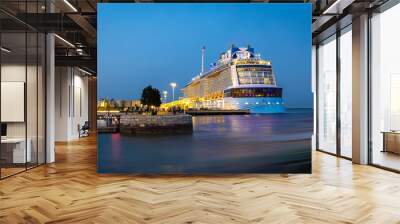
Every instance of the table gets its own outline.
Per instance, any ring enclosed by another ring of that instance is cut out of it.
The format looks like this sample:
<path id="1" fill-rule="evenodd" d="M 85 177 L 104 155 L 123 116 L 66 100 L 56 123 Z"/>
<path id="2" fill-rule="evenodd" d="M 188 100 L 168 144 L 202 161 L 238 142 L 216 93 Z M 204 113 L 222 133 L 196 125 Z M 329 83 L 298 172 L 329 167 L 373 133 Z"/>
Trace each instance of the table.
<path id="1" fill-rule="evenodd" d="M 32 142 L 30 138 L 27 138 L 27 148 L 25 151 L 25 138 L 4 138 L 6 139 L 1 139 L 2 149 L 2 158 L 9 157 L 5 159 L 7 160 L 5 161 L 16 164 L 22 163 L 31 162 L 31 146 Z M 12 154 L 12 157 L 11 155 L 7 156 L 7 154 L 8 154 Z M 6 155 L 3 156 L 3 154 L 6 154 Z"/>
<path id="2" fill-rule="evenodd" d="M 384 131 L 383 134 L 383 152 L 390 152 L 398 154 L 400 154 L 400 131 Z"/>

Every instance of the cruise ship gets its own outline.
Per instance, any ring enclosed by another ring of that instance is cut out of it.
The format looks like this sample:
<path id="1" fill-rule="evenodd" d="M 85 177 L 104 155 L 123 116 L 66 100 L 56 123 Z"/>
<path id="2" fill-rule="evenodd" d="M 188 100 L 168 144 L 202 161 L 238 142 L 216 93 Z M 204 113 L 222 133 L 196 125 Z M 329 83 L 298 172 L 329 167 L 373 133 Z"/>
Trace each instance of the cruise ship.
<path id="1" fill-rule="evenodd" d="M 248 109 L 252 113 L 281 113 L 285 111 L 284 103 L 282 100 L 282 88 L 278 86 L 273 71 L 271 61 L 262 59 L 260 54 L 256 54 L 254 50 L 251 46 L 243 47 L 237 47 L 233 45 L 226 52 L 221 54 L 218 61 L 210 65 L 210 70 L 204 73 L 204 47 L 203 50 L 203 59 L 202 72 L 191 80 L 183 89 L 184 97 L 192 100 L 191 107 L 194 109 L 200 109 L 204 108 L 211 109 Z"/>

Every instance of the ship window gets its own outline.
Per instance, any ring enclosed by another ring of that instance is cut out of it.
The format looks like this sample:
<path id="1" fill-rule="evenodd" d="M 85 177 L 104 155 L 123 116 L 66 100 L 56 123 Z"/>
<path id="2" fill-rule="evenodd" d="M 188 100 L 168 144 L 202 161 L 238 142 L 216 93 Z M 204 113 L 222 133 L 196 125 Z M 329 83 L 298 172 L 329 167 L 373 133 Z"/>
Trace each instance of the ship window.
<path id="1" fill-rule="evenodd" d="M 233 89 L 225 90 L 224 92 L 224 96 L 227 97 L 275 97 L 282 97 L 282 89 L 280 88 L 235 88 Z"/>
<path id="2" fill-rule="evenodd" d="M 242 70 L 242 69 L 238 71 L 238 76 L 239 84 L 259 84 L 276 85 L 275 80 L 271 70 L 260 71 L 254 70 L 256 71 L 250 70 Z"/>

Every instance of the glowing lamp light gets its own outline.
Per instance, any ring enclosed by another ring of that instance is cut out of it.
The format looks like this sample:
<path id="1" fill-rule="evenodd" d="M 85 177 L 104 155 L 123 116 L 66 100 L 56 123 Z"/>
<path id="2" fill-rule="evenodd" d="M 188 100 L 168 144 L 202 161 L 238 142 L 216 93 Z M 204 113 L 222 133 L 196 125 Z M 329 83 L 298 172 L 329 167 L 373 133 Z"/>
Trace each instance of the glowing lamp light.
<path id="1" fill-rule="evenodd" d="M 1 48 L 0 47 L 1 51 L 8 53 L 9 53 L 12 51 L 6 48 L 2 47 Z"/>
<path id="2" fill-rule="evenodd" d="M 68 0 L 64 0 L 64 3 L 75 12 L 79 12 L 78 11 Z"/>
<path id="3" fill-rule="evenodd" d="M 175 87 L 178 85 L 174 82 L 171 82 L 170 85 L 172 87 L 173 95 L 173 102 L 174 100 L 175 96 L 174 98 L 174 93 Z"/>
<path id="4" fill-rule="evenodd" d="M 77 47 L 76 46 L 67 40 L 60 36 L 56 34 L 54 34 L 54 36 L 69 46 L 73 48 Z"/>

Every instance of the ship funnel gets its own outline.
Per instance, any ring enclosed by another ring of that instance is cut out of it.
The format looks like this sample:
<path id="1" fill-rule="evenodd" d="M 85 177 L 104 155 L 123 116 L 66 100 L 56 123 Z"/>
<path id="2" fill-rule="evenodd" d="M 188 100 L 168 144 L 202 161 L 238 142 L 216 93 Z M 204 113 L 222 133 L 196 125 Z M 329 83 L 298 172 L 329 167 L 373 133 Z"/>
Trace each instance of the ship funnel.
<path id="1" fill-rule="evenodd" d="M 204 74 L 204 60 L 205 50 L 205 46 L 203 46 L 202 49 L 202 59 L 201 70 L 201 74 Z"/>

